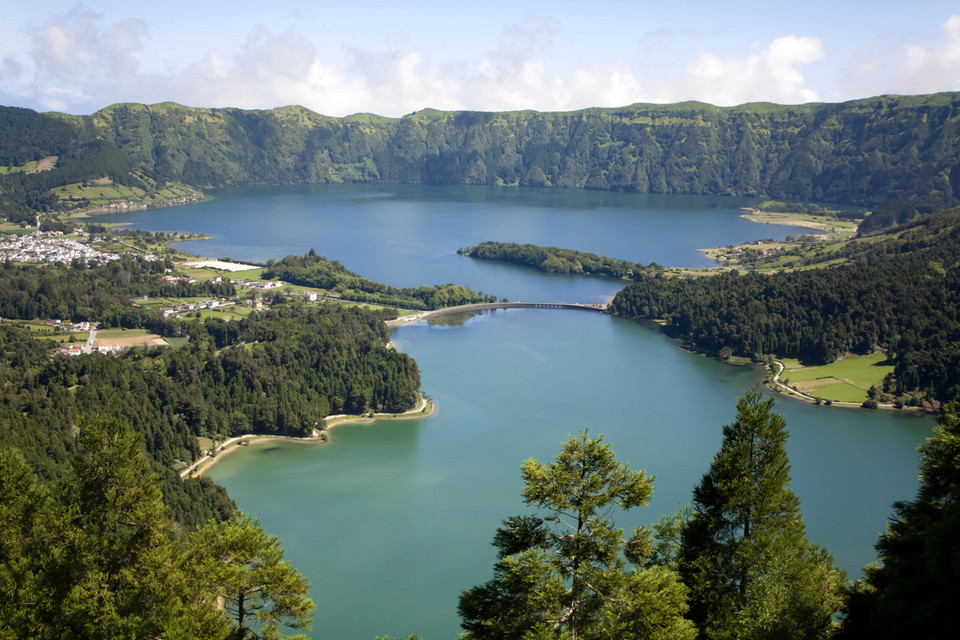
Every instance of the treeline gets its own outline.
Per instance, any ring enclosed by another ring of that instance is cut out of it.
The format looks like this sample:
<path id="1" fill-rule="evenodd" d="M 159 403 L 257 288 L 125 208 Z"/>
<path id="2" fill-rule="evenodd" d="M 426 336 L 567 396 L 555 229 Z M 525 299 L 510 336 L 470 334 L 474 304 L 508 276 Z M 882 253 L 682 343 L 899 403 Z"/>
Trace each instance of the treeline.
<path id="1" fill-rule="evenodd" d="M 61 482 L 42 481 L 17 450 L 0 443 L 0 606 L 0 638 L 147 638 L 240 640 L 250 637 L 279 638 L 281 626 L 308 630 L 314 606 L 306 594 L 310 584 L 283 559 L 283 550 L 276 538 L 265 534 L 258 521 L 247 517 L 205 521 L 200 527 L 177 528 L 164 504 L 156 476 L 151 473 L 137 437 L 118 420 L 100 415 L 77 421 L 77 453 Z M 249 633 L 252 627 L 264 636 Z"/>
<path id="2" fill-rule="evenodd" d="M 264 111 L 191 108 L 169 103 L 113 105 L 90 116 L 34 114 L 32 119 L 61 128 L 69 122 L 78 141 L 68 143 L 70 149 L 98 139 L 122 152 L 138 170 L 156 180 L 180 181 L 198 187 L 231 185 L 348 182 L 515 185 L 641 192 L 761 196 L 782 199 L 876 205 L 901 197 L 925 208 L 955 205 L 960 199 L 960 167 L 954 145 L 960 133 L 960 94 L 947 93 L 924 96 L 885 96 L 843 103 L 784 106 L 760 103 L 724 108 L 693 102 L 665 105 L 638 104 L 620 108 L 551 113 L 523 112 L 448 112 L 425 110 L 395 119 L 364 114 L 338 118 L 324 117 L 298 106 Z M 4 206 L 54 206 L 35 192 L 10 191 L 2 180 Z M 38 157 L 53 147 L 41 137 L 32 147 Z"/>
<path id="3" fill-rule="evenodd" d="M 173 321 L 163 319 L 159 312 L 136 308 L 131 305 L 131 298 L 144 297 L 233 296 L 237 292 L 231 283 L 214 283 L 210 281 L 168 283 L 161 279 L 165 269 L 173 265 L 168 261 L 161 260 L 151 261 L 125 254 L 118 260 L 92 267 L 80 260 L 66 266 L 30 264 L 20 265 L 7 262 L 0 266 L 0 317 L 11 319 L 61 319 L 65 321 L 98 321 L 108 327 L 147 328 L 164 335 L 176 335 L 178 329 Z"/>
<path id="4" fill-rule="evenodd" d="M 385 306 L 419 310 L 429 310 L 475 303 L 498 302 L 496 297 L 455 284 L 425 285 L 414 288 L 399 288 L 368 280 L 346 269 L 341 263 L 319 256 L 312 250 L 303 256 L 290 255 L 277 262 L 270 260 L 263 272 L 263 278 L 282 280 L 293 284 L 327 290 L 346 300 L 377 304 Z"/>
<path id="5" fill-rule="evenodd" d="M 181 323 L 178 328 L 190 341 L 181 348 L 132 349 L 118 355 L 49 356 L 48 345 L 9 323 L 0 324 L 0 375 L 3 379 L 0 403 L 0 444 L 15 445 L 44 478 L 60 477 L 75 452 L 73 430 L 78 416 L 106 410 L 130 425 L 141 436 L 155 471 L 159 474 L 166 498 L 177 520 L 189 525 L 233 511 L 223 491 L 205 479 L 181 481 L 177 472 L 200 455 L 197 435 L 219 440 L 246 433 L 303 436 L 323 428 L 323 419 L 332 413 L 399 412 L 412 408 L 419 399 L 419 372 L 413 359 L 386 346 L 388 335 L 381 314 L 338 305 L 309 306 L 294 302 L 275 306 L 275 310 L 233 322 L 214 320 Z"/>
<path id="6" fill-rule="evenodd" d="M 855 220 L 864 216 L 864 211 L 858 207 L 837 208 L 810 202 L 787 202 L 772 200 L 767 200 L 757 206 L 757 210 L 763 212 L 778 212 L 801 213 L 809 215 L 824 216 L 842 219 Z"/>
<path id="7" fill-rule="evenodd" d="M 705 278 L 677 278 L 655 277 L 630 284 L 613 298 L 612 311 L 623 316 L 661 320 L 670 335 L 708 351 L 761 359 L 767 354 L 798 358 L 816 364 L 829 363 L 845 353 L 869 353 L 880 347 L 892 357 L 896 369 L 884 382 L 884 391 L 916 402 L 913 391 L 943 403 L 960 392 L 960 262 L 960 208 L 921 218 L 905 229 L 853 244 L 843 252 L 848 261 L 830 268 L 770 274 L 728 272 Z"/>
<path id="8" fill-rule="evenodd" d="M 0 139 L 3 143 L 0 147 L 0 165 L 17 167 L 48 156 L 59 156 L 64 154 L 83 138 L 83 132 L 77 128 L 74 122 L 47 114 L 41 114 L 29 109 L 13 107 L 2 107 L 0 111 Z"/>
<path id="9" fill-rule="evenodd" d="M 500 261 L 536 268 L 543 272 L 556 273 L 592 274 L 618 278 L 638 279 L 649 277 L 663 269 L 655 263 L 646 265 L 574 250 L 528 244 L 522 244 L 488 241 L 472 247 L 458 249 L 458 254 L 481 259 Z"/>

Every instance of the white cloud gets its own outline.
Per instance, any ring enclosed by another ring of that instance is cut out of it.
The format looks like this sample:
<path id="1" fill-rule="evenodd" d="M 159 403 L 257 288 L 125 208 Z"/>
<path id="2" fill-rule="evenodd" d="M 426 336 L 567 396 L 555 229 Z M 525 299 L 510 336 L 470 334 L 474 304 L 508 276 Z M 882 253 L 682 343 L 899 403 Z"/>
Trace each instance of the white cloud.
<path id="1" fill-rule="evenodd" d="M 919 40 L 908 41 L 898 40 L 880 40 L 859 51 L 842 74 L 842 87 L 838 92 L 837 99 L 848 99 L 885 93 L 902 94 L 919 94 L 960 90 L 960 15 L 953 15 L 939 26 L 938 34 Z"/>
<path id="2" fill-rule="evenodd" d="M 808 73 L 823 73 L 826 48 L 820 38 L 788 35 L 746 46 L 742 54 L 722 55 L 707 49 L 691 55 L 682 53 L 689 38 L 661 29 L 638 35 L 632 60 L 624 53 L 561 67 L 557 62 L 570 52 L 556 51 L 563 29 L 557 21 L 532 15 L 502 29 L 499 39 L 483 53 L 466 58 L 436 58 L 406 35 L 377 49 L 343 45 L 338 50 L 322 49 L 296 25 L 279 33 L 255 26 L 235 48 L 225 45 L 195 50 L 193 61 L 173 66 L 145 58 L 151 33 L 142 21 L 130 18 L 112 21 L 80 4 L 74 9 L 45 23 L 23 28 L 31 43 L 24 54 L 11 54 L 0 60 L 0 99 L 39 108 L 88 113 L 116 101 L 156 102 L 171 100 L 195 106 L 265 108 L 297 103 L 324 114 L 343 115 L 363 111 L 395 116 L 424 108 L 492 110 L 534 109 L 547 111 L 695 99 L 725 106 L 760 100 L 788 103 L 867 96 L 885 92 L 920 93 L 960 88 L 960 14 L 943 23 L 936 38 L 868 49 L 848 65 L 840 90 L 832 91 L 810 82 Z"/>
<path id="3" fill-rule="evenodd" d="M 893 67 L 895 70 L 894 81 L 897 86 L 904 88 L 903 93 L 925 93 L 943 90 L 945 79 L 954 90 L 960 89 L 960 15 L 952 15 L 940 28 L 940 40 L 931 44 L 911 44 L 905 46 L 900 63 Z"/>
<path id="4" fill-rule="evenodd" d="M 13 81 L 17 80 L 23 75 L 24 71 L 23 65 L 13 56 L 6 56 L 0 63 L 0 81 Z"/>
<path id="5" fill-rule="evenodd" d="M 32 29 L 32 58 L 38 76 L 66 84 L 79 85 L 86 84 L 99 85 L 108 81 L 124 85 L 137 75 L 138 69 L 137 54 L 142 50 L 146 36 L 146 26 L 140 21 L 130 17 L 101 29 L 101 15 L 80 5 L 63 16 Z"/>
<path id="6" fill-rule="evenodd" d="M 807 86 L 800 67 L 825 59 L 823 43 L 817 38 L 790 35 L 775 39 L 762 51 L 742 57 L 721 57 L 709 52 L 701 52 L 686 68 L 682 77 L 676 80 L 660 78 L 656 81 L 655 98 L 659 101 L 669 102 L 691 99 L 696 99 L 719 105 L 734 105 L 752 101 L 768 101 L 782 103 L 798 103 L 818 100 L 818 93 Z"/>

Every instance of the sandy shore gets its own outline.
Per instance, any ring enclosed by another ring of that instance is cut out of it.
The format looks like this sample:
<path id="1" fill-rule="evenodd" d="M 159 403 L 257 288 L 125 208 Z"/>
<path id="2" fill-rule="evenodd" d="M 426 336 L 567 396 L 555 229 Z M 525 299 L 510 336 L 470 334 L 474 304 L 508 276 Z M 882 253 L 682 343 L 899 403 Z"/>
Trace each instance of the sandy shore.
<path id="1" fill-rule="evenodd" d="M 765 217 L 759 212 L 741 214 L 740 217 L 756 223 L 764 223 L 778 225 L 800 227 L 822 230 L 830 230 L 826 224 L 810 220 L 786 219 L 780 219 L 772 217 Z"/>
<path id="2" fill-rule="evenodd" d="M 240 449 L 242 445 L 269 443 L 273 441 L 285 441 L 312 445 L 321 444 L 327 441 L 326 433 L 336 426 L 353 423 L 366 423 L 378 420 L 408 420 L 432 416 L 436 410 L 435 404 L 421 396 L 420 404 L 405 413 L 379 413 L 366 416 L 339 414 L 325 417 L 326 427 L 323 431 L 314 431 L 313 435 L 301 438 L 286 436 L 247 434 L 231 438 L 218 445 L 216 457 L 205 455 L 179 473 L 182 478 L 200 476 L 226 456 Z"/>

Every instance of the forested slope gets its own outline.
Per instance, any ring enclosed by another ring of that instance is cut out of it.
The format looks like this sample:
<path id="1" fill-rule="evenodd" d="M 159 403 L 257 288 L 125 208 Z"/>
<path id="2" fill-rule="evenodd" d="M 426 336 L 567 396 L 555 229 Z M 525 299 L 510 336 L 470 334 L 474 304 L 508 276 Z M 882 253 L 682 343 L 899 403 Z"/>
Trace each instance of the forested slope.
<path id="1" fill-rule="evenodd" d="M 820 269 L 769 274 L 730 271 L 708 278 L 668 278 L 661 275 L 632 283 L 618 293 L 611 305 L 615 313 L 629 317 L 663 320 L 666 332 L 709 352 L 729 349 L 732 354 L 760 359 L 766 354 L 803 359 L 812 363 L 827 363 L 848 352 L 869 353 L 880 346 L 894 359 L 895 371 L 886 382 L 887 391 L 901 395 L 918 390 L 943 403 L 960 392 L 960 209 L 955 208 L 925 217 L 877 237 L 857 239 L 845 251 L 846 263 Z"/>
<path id="2" fill-rule="evenodd" d="M 386 313 L 335 304 L 306 305 L 298 299 L 276 298 L 272 309 L 234 322 L 165 319 L 158 310 L 132 307 L 130 297 L 231 295 L 234 286 L 209 283 L 169 285 L 161 280 L 163 264 L 125 258 L 100 267 L 5 265 L 0 270 L 0 412 L 0 448 L 16 447 L 44 480 L 62 477 L 75 455 L 75 426 L 81 417 L 101 414 L 119 418 L 140 435 L 151 465 L 160 476 L 165 500 L 179 522 L 189 525 L 229 514 L 234 509 L 225 492 L 207 479 L 181 481 L 177 472 L 200 454 L 197 435 L 219 440 L 249 432 L 299 436 L 310 434 L 330 413 L 401 412 L 414 406 L 419 397 L 420 374 L 412 358 L 387 347 Z M 128 350 L 118 355 L 50 355 L 52 344 L 9 322 L 15 318 L 28 320 L 58 317 L 99 321 L 105 326 L 149 329 L 162 335 L 189 337 L 186 346 Z"/>
<path id="3" fill-rule="evenodd" d="M 178 181 L 195 186 L 345 182 L 404 182 L 434 184 L 499 184 L 666 193 L 751 195 L 869 205 L 905 197 L 927 208 L 960 203 L 960 162 L 956 151 L 960 128 L 960 93 L 910 97 L 885 96 L 837 104 L 776 105 L 760 103 L 724 108 L 693 102 L 665 105 L 640 104 L 614 109 L 590 109 L 572 112 L 447 112 L 425 110 L 394 119 L 363 114 L 334 119 L 296 106 L 264 111 L 191 108 L 173 104 L 116 104 L 87 117 L 37 113 L 0 107 L 0 139 L 17 142 L 0 155 L 10 165 L 47 154 L 100 158 L 87 177 L 130 181 L 129 173 L 139 171 L 149 181 Z M 68 178 L 59 164 L 55 171 L 29 175 L 14 173 L 0 178 L 3 210 L 45 207 L 55 210 L 58 204 L 44 195 L 47 188 Z"/>
<path id="4" fill-rule="evenodd" d="M 623 190 L 643 192 L 758 195 L 862 204 L 881 202 L 894 196 L 930 195 L 935 204 L 955 203 L 960 195 L 960 165 L 955 144 L 960 136 L 960 94 L 942 94 L 922 97 L 883 97 L 838 104 L 777 105 L 756 103 L 725 109 L 701 103 L 646 105 L 556 113 L 510 112 L 505 113 L 420 111 L 396 120 L 365 115 L 331 119 L 294 106 L 268 111 L 193 109 L 172 105 L 114 105 L 88 119 L 96 131 L 161 176 L 197 184 L 352 181 L 505 184 Z"/>
<path id="5" fill-rule="evenodd" d="M 423 285 L 419 287 L 399 288 L 372 281 L 346 269 L 341 263 L 318 256 L 312 248 L 307 254 L 300 256 L 290 255 L 277 262 L 270 260 L 263 272 L 263 278 L 281 280 L 302 286 L 318 288 L 334 292 L 343 299 L 409 309 L 430 310 L 467 304 L 496 302 L 498 297 L 471 290 L 467 287 L 450 283 L 439 285 Z"/>

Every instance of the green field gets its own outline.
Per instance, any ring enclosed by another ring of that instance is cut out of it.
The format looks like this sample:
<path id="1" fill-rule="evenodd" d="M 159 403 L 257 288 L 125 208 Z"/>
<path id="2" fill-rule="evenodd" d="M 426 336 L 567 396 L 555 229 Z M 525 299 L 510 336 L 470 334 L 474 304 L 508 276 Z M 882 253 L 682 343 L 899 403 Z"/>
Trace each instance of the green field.
<path id="1" fill-rule="evenodd" d="M 31 172 L 35 170 L 38 164 L 38 161 L 31 161 L 21 166 L 0 166 L 0 175 L 3 175 L 11 173 L 24 172 Z"/>
<path id="2" fill-rule="evenodd" d="M 186 267 L 181 265 L 177 265 L 175 271 L 177 275 L 181 275 L 188 276 L 200 281 L 208 281 L 213 279 L 218 276 L 228 279 L 232 277 L 230 273 L 206 267 L 196 268 L 198 267 Z"/>
<path id="3" fill-rule="evenodd" d="M 140 202 L 146 205 L 159 205 L 165 201 L 180 198 L 191 198 L 200 199 L 204 197 L 201 192 L 191 187 L 177 183 L 168 183 L 164 189 L 153 190 L 155 183 L 151 180 L 140 176 L 144 186 L 129 186 L 107 182 L 99 182 L 73 183 L 55 188 L 50 191 L 60 200 L 71 204 L 73 208 L 85 209 L 89 207 L 103 207 L 113 202 L 129 201 Z"/>
<path id="4" fill-rule="evenodd" d="M 228 276 L 232 279 L 240 279 L 254 281 L 261 281 L 263 278 L 262 274 L 265 268 L 257 268 L 248 270 L 232 272 L 224 272 L 224 276 Z"/>
<path id="5" fill-rule="evenodd" d="M 224 320 L 233 320 L 242 319 L 252 313 L 253 309 L 245 305 L 234 305 L 224 308 L 199 310 L 200 318 L 205 319 L 214 318 Z"/>
<path id="6" fill-rule="evenodd" d="M 30 331 L 33 338 L 54 341 L 52 342 L 63 343 L 70 342 L 73 337 L 73 342 L 82 344 L 88 339 L 88 332 L 72 332 L 64 331 L 56 327 L 49 326 L 45 322 L 39 321 L 6 320 L 3 322 L 8 322 L 14 324 Z"/>
<path id="7" fill-rule="evenodd" d="M 143 307 L 172 307 L 178 305 L 196 303 L 209 298 L 199 297 L 195 296 L 193 297 L 174 298 L 170 297 L 155 297 L 136 303 Z"/>
<path id="8" fill-rule="evenodd" d="M 809 395 L 839 402 L 862 402 L 867 399 L 867 393 L 871 386 L 879 385 L 884 377 L 894 369 L 893 364 L 888 364 L 886 356 L 881 351 L 865 356 L 847 356 L 828 365 L 805 367 L 796 359 L 780 359 L 786 368 L 781 377 L 781 381 Z"/>
<path id="9" fill-rule="evenodd" d="M 138 338 L 145 337 L 152 334 L 151 332 L 145 329 L 130 329 L 116 328 L 114 329 L 103 329 L 98 331 L 97 336 L 98 340 L 108 340 L 122 338 Z"/>

